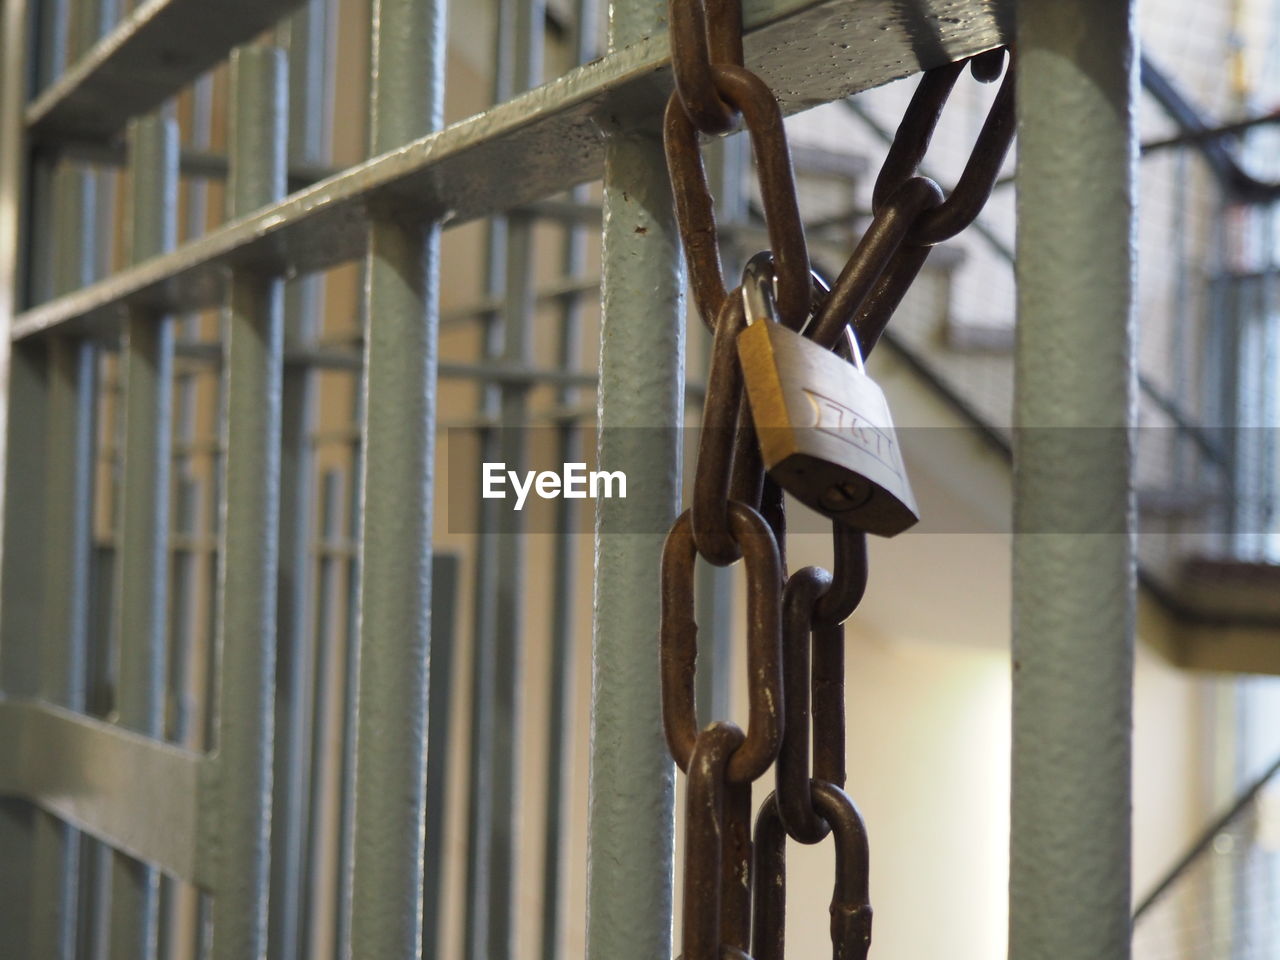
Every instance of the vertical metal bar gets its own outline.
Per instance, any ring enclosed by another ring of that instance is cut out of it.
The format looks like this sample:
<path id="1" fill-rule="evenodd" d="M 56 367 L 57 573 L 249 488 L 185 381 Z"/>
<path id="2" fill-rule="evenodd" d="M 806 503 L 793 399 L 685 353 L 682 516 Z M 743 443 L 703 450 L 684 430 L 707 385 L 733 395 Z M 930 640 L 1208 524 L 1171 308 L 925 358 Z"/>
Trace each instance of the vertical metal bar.
<path id="1" fill-rule="evenodd" d="M 1132 680 L 1135 603 L 1131 434 L 1135 395 L 1133 299 L 1136 69 L 1133 3 L 1108 0 L 1074 0 L 1050 4 L 1027 0 L 1018 4 L 1019 136 L 1018 177 L 1018 316 L 1015 387 L 1012 826 L 1010 888 L 1010 957 L 1014 960 L 1123 960 L 1129 956 Z"/>
<path id="2" fill-rule="evenodd" d="M 317 641 L 315 668 L 316 680 L 310 751 L 308 832 L 302 876 L 306 889 L 303 914 L 298 931 L 300 956 L 308 958 L 320 957 L 315 944 L 313 913 L 328 914 L 320 897 L 325 836 L 323 817 L 326 792 L 326 773 L 332 761 L 325 746 L 334 708 L 330 679 L 338 668 L 339 637 L 344 634 L 338 618 L 344 559 L 338 548 L 342 545 L 342 492 L 341 473 L 328 470 L 322 480 L 320 500 L 321 520 L 318 589 L 315 593 Z"/>
<path id="3" fill-rule="evenodd" d="M 75 938 L 77 957 L 93 960 L 105 955 L 109 917 L 107 901 L 113 857 L 110 848 L 82 835 L 78 840 L 75 931 L 67 935 Z M 93 709 L 86 693 L 91 689 L 100 690 L 109 700 L 112 696 L 106 668 L 114 647 L 113 626 L 110 620 L 113 546 L 98 551 L 93 542 L 92 505 L 88 530 L 90 571 L 87 575 L 89 595 L 86 615 L 83 678 L 86 696 L 81 709 Z M 111 239 L 108 235 L 114 198 L 114 174 L 86 169 L 79 175 L 85 180 L 84 209 L 77 214 L 76 229 L 83 231 L 82 262 L 76 265 L 76 284 L 91 282 L 102 273 L 111 250 Z M 57 4 L 67 22 L 56 27 L 63 70 L 79 59 L 103 30 L 103 14 L 108 14 L 107 3 L 96 0 L 73 0 L 68 4 Z M 65 289 L 57 261 L 51 266 L 55 290 Z M 55 222 L 54 244 L 67 242 L 63 225 Z M 93 473 L 97 465 L 92 460 L 86 469 Z M 96 616 L 100 607 L 104 616 Z"/>
<path id="4" fill-rule="evenodd" d="M 360 549 L 359 690 L 357 703 L 354 856 L 352 867 L 350 956 L 355 960 L 418 957 L 421 951 L 426 747 L 430 644 L 431 550 L 434 461 L 440 224 L 389 209 L 378 211 L 370 227 L 365 286 L 366 313 L 364 443 L 364 485 L 378 494 L 364 498 Z M 374 8 L 370 152 L 383 152 L 440 127 L 443 118 L 445 7 L 439 0 L 376 0 Z"/>
<path id="5" fill-rule="evenodd" d="M 201 484 L 190 475 L 191 445 L 196 437 L 199 374 L 187 370 L 176 378 L 175 436 L 185 448 L 175 464 L 177 476 L 174 531 L 184 541 L 173 549 L 169 692 L 173 705 L 168 737 L 174 742 L 197 750 L 205 743 L 203 725 L 193 716 L 196 699 L 193 692 L 192 674 L 197 638 L 203 634 L 210 647 L 212 633 L 203 633 L 196 623 L 197 599 L 202 593 L 200 578 L 204 548 L 197 543 L 200 532 Z M 165 876 L 160 884 L 159 956 L 163 960 L 186 955 L 191 943 L 183 943 L 182 909 L 196 894 L 193 888 L 184 889 Z M 189 142 L 194 149 L 207 149 L 212 121 L 212 76 L 207 74 L 192 87 Z M 183 198 L 186 240 L 205 232 L 207 183 L 193 178 L 185 186 Z M 187 339 L 197 339 L 199 332 L 199 314 L 190 314 L 176 321 Z M 211 704 L 204 703 L 206 715 L 212 712 Z"/>
<path id="6" fill-rule="evenodd" d="M 545 781 L 544 850 L 540 944 L 542 960 L 557 960 L 560 954 L 566 782 L 572 733 L 573 709 L 574 644 L 573 613 L 576 595 L 577 532 L 574 507 L 564 499 L 556 501 L 556 538 L 553 549 L 550 672 L 547 727 L 547 760 Z M 581 337 L 582 294 L 568 293 L 560 304 L 558 367 L 567 371 L 578 368 Z M 589 62 L 596 50 L 597 5 L 594 0 L 577 0 L 574 19 L 575 63 Z M 588 237 L 585 229 L 579 224 L 566 224 L 561 263 L 564 277 L 580 277 L 585 267 Z M 558 446 L 561 463 L 578 462 L 582 456 L 579 422 L 567 422 L 559 428 Z M 567 409 L 577 398 L 577 390 L 566 385 L 557 391 L 557 405 Z M 589 192 L 585 185 L 572 190 L 571 201 L 585 203 Z"/>
<path id="7" fill-rule="evenodd" d="M 121 358 L 123 385 L 124 457 L 116 571 L 119 670 L 116 701 L 118 723 L 154 738 L 163 735 L 164 712 L 170 461 L 173 336 L 171 318 L 134 309 L 128 318 Z M 131 191 L 131 258 L 135 263 L 173 248 L 176 235 L 178 141 L 176 123 L 162 112 L 133 122 L 129 131 Z M 157 943 L 158 872 L 117 851 L 112 868 L 110 958 L 121 960 L 150 957 Z"/>
<path id="8" fill-rule="evenodd" d="M 57 80 L 66 69 L 68 52 L 70 11 L 70 0 L 36 0 L 35 7 L 38 12 L 38 53 L 36 65 L 36 93 Z"/>
<path id="9" fill-rule="evenodd" d="M 491 707 L 497 626 L 496 600 L 499 590 L 496 529 L 497 501 L 481 499 L 478 511 L 478 534 L 474 565 L 474 594 L 469 723 L 471 745 L 468 754 L 468 829 L 465 869 L 464 933 L 463 960 L 487 960 L 489 883 L 488 879 L 491 790 L 489 782 L 488 744 L 492 743 L 494 718 Z M 490 219 L 486 241 L 486 293 L 492 297 L 500 292 L 505 264 L 506 218 L 497 217 Z M 484 318 L 484 359 L 497 359 L 501 350 L 497 314 Z M 500 458 L 497 430 L 479 430 L 480 462 L 497 462 Z M 487 386 L 481 388 L 480 416 L 496 414 L 497 390 Z"/>
<path id="10" fill-rule="evenodd" d="M 498 634 L 498 597 L 502 590 L 499 566 L 500 544 L 495 534 L 498 524 L 498 503 L 481 499 L 478 509 L 478 535 L 474 563 L 474 604 L 469 715 L 470 745 L 468 752 L 468 828 L 465 867 L 463 956 L 465 960 L 489 960 L 490 862 L 493 793 L 490 754 L 495 733 L 494 698 Z M 514 2 L 497 2 L 494 43 L 492 99 L 495 104 L 509 100 L 513 93 Z M 488 300 L 503 298 L 506 288 L 508 220 L 502 215 L 488 220 L 485 245 L 485 295 Z M 499 362 L 503 351 L 502 312 L 495 311 L 482 317 L 482 354 L 486 361 Z M 479 430 L 479 455 L 476 471 L 485 463 L 502 460 L 500 431 L 486 428 Z M 481 386 L 478 415 L 486 419 L 498 415 L 502 391 L 493 385 Z"/>
<path id="11" fill-rule="evenodd" d="M 283 348 L 283 316 L 280 280 L 245 270 L 233 274 L 224 354 L 225 466 L 221 503 L 218 623 L 221 658 L 216 761 L 219 790 L 220 871 L 213 906 L 213 960 L 236 960 L 262 956 L 265 950 L 271 798 L 277 551 Z M 242 46 L 232 56 L 229 216 L 238 216 L 283 197 L 285 181 L 285 61 L 280 49 Z"/>
<path id="12" fill-rule="evenodd" d="M 45 499 L 46 348 L 39 344 L 10 345 L 8 325 L 20 304 L 19 290 L 23 259 L 20 229 L 25 213 L 19 200 L 27 174 L 23 113 L 28 93 L 28 4 L 23 0 L 8 0 L 0 5 L 0 380 L 4 385 L 4 401 L 0 408 L 0 430 L 3 434 L 2 549 L 0 565 L 0 695 L 33 697 L 38 691 L 40 618 L 42 606 L 43 537 L 41 528 Z M 34 871 L 35 807 L 23 801 L 0 799 L 0 904 L 0 927 L 14 956 L 33 956 L 29 922 L 34 907 L 30 881 Z"/>
<path id="13" fill-rule="evenodd" d="M 442 894 L 446 877 L 446 808 L 448 792 L 448 747 L 450 743 L 454 654 L 457 646 L 456 611 L 460 563 L 456 556 L 436 554 L 432 562 L 431 667 L 429 695 L 423 912 L 423 960 L 435 960 L 439 953 L 440 918 L 442 914 Z"/>
<path id="14" fill-rule="evenodd" d="M 347 960 L 351 925 L 352 875 L 351 865 L 354 859 L 355 807 L 355 769 L 359 659 L 360 555 L 358 550 L 353 550 L 347 563 L 346 575 L 347 613 L 343 636 L 345 647 L 343 674 L 343 709 L 341 755 L 341 775 L 339 792 L 338 883 L 338 902 L 334 911 L 334 932 L 335 954 L 343 960 Z M 347 535 L 349 543 L 358 544 L 362 540 L 363 523 L 362 514 L 365 447 L 357 434 L 351 445 L 351 488 L 348 499 Z M 364 423 L 366 369 L 362 364 L 352 400 L 352 423 Z M 368 331 L 367 304 L 363 298 L 360 302 L 360 329 Z"/>
<path id="15" fill-rule="evenodd" d="M 514 930 L 515 823 L 519 781 L 517 752 L 522 640 L 520 631 L 523 576 L 522 518 L 513 511 L 486 511 L 478 558 L 476 643 L 473 650 L 472 755 L 465 955 L 471 960 L 504 960 L 512 953 Z M 492 219 L 488 243 L 490 292 L 502 291 L 503 307 L 486 332 L 485 358 L 526 366 L 530 355 L 529 326 L 535 303 L 532 249 L 534 220 L 525 214 Z M 499 4 L 495 49 L 494 99 L 499 103 L 541 82 L 545 5 L 543 0 L 505 0 Z M 528 384 L 504 384 L 498 392 L 499 431 L 481 438 L 484 459 L 498 459 L 517 471 L 526 458 L 524 428 Z M 496 518 L 496 536 L 488 537 L 489 523 Z"/>
<path id="16" fill-rule="evenodd" d="M 310 537 L 313 498 L 311 440 L 314 418 L 316 375 L 308 365 L 291 365 L 285 369 L 283 382 L 277 675 L 276 680 L 276 732 L 268 957 L 272 960 L 295 960 L 298 952 L 305 886 L 302 875 L 307 830 L 307 807 L 314 643 L 308 615 L 311 574 Z M 328 0 L 310 0 L 278 28 L 289 55 L 289 164 L 319 165 L 327 161 L 325 68 L 332 58 L 328 56 Z M 323 277 L 303 276 L 285 283 L 285 349 L 302 349 L 314 344 L 322 306 Z"/>
<path id="17" fill-rule="evenodd" d="M 679 509 L 685 332 L 681 261 L 662 144 L 655 133 L 631 133 L 612 136 L 606 148 L 603 287 L 598 408 L 599 469 L 625 471 L 630 497 L 598 501 L 596 518 L 592 722 L 588 841 L 587 960 L 647 960 L 671 950 L 673 836 L 673 767 L 661 731 L 656 623 L 662 534 Z M 644 0 L 616 0 L 610 6 L 609 44 L 613 50 L 662 29 L 662 9 Z"/>
<path id="18" fill-rule="evenodd" d="M 93 47 L 97 42 L 116 22 L 119 16 L 119 0 L 77 0 L 73 20 L 74 30 L 71 37 L 72 52 L 72 61 L 77 60 Z"/>
<path id="19" fill-rule="evenodd" d="M 6 418 L 3 580 L 0 598 L 0 692 L 7 696 L 32 697 L 38 693 L 40 617 L 44 486 L 44 437 L 47 352 L 42 345 L 20 344 L 10 350 L 7 329 L 0 347 L 0 368 L 7 386 L 5 410 L 21 412 Z M 26 801 L 0 798 L 0 918 L 6 949 L 15 957 L 34 956 L 31 923 L 34 907 L 31 885 L 35 862 L 35 823 L 41 812 Z M 17 279 L 17 210 L 11 206 L 0 217 L 0 318 L 6 327 Z M 8 176 L 19 168 L 19 157 L 5 150 L 0 157 L 0 200 L 16 198 L 15 182 Z M 14 128 L 6 123 L 3 134 Z"/>
<path id="20" fill-rule="evenodd" d="M 83 342 L 59 338 L 49 345 L 46 508 L 41 535 L 45 545 L 40 667 L 40 696 L 50 701 L 80 711 L 84 706 L 91 538 L 93 422 L 95 379 L 93 347 Z M 33 956 L 70 958 L 75 950 L 80 835 L 49 814 L 36 813 L 35 861 L 32 882 Z M 54 281 L 57 292 L 72 290 L 89 282 L 93 261 L 93 180 L 82 171 L 64 162 L 55 171 L 52 182 L 54 217 Z"/>

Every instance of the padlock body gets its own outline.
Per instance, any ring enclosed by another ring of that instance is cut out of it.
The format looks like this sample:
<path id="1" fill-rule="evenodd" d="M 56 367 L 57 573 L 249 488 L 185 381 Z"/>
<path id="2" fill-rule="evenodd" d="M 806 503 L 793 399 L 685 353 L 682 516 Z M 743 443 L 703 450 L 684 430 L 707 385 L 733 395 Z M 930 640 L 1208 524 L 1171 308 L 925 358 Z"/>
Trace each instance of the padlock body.
<path id="1" fill-rule="evenodd" d="M 878 386 L 863 372 L 830 351 L 776 322 L 755 322 L 740 333 L 737 345 L 750 407 L 766 469 L 783 489 L 824 516 L 874 534 L 891 537 L 913 526 L 919 518 L 884 394 Z"/>

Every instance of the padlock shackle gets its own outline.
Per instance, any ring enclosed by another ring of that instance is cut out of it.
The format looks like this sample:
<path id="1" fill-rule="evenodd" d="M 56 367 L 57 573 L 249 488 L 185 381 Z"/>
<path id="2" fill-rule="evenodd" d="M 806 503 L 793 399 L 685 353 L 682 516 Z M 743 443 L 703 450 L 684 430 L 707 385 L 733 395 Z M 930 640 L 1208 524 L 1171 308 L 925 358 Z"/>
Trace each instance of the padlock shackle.
<path id="1" fill-rule="evenodd" d="M 775 295 L 777 280 L 771 251 L 765 250 L 757 253 L 748 259 L 743 269 L 741 288 L 747 326 L 757 321 L 779 322 Z M 850 325 L 846 325 L 844 332 L 845 342 L 843 351 L 838 345 L 834 349 L 841 356 L 852 363 L 860 371 L 865 371 L 864 362 L 858 342 Z M 814 314 L 820 309 L 830 291 L 830 285 L 817 269 L 811 267 L 812 302 Z"/>
<path id="2" fill-rule="evenodd" d="M 758 321 L 779 322 L 774 293 L 776 282 L 772 253 L 767 250 L 757 253 L 747 260 L 742 273 L 741 291 L 748 325 Z"/>

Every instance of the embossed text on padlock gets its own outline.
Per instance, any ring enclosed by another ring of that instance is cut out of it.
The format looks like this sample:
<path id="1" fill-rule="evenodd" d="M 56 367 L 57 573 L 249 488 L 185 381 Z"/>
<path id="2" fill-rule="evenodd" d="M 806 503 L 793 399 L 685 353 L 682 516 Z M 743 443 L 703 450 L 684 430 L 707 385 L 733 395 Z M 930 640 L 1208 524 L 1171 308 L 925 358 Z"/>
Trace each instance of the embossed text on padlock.
<path id="1" fill-rule="evenodd" d="M 837 521 L 882 536 L 894 536 L 918 522 L 918 514 L 884 393 L 866 374 L 853 343 L 853 364 L 771 319 L 771 269 L 766 254 L 753 257 L 744 273 L 743 290 L 750 324 L 738 337 L 737 345 L 750 407 L 766 468 L 782 488 L 813 509 Z"/>

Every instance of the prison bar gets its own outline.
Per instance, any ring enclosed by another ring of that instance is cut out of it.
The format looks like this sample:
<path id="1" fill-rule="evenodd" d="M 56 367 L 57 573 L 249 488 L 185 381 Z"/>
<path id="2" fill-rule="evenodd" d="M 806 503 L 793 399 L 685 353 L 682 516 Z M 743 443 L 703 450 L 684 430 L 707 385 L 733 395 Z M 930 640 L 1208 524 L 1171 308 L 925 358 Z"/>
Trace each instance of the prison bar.
<path id="1" fill-rule="evenodd" d="M 128 319 L 122 353 L 124 455 L 115 588 L 119 666 L 116 700 L 118 722 L 154 739 L 163 736 L 166 669 L 166 618 L 172 407 L 173 320 L 137 310 Z M 132 122 L 129 135 L 132 208 L 131 259 L 136 262 L 174 247 L 177 221 L 177 131 L 175 122 L 163 112 Z M 126 957 L 141 955 L 156 935 L 159 878 L 152 868 L 119 854 L 114 858 L 111 886 L 111 955 Z"/>
<path id="2" fill-rule="evenodd" d="M 280 511 L 278 573 L 278 640 L 276 675 L 275 756 L 268 955 L 279 960 L 298 960 L 306 891 L 303 873 L 308 824 L 310 730 L 314 722 L 315 688 L 327 679 L 316 674 L 308 602 L 312 586 L 309 530 L 313 512 L 312 445 L 317 394 L 317 370 L 288 362 L 289 352 L 313 347 L 322 310 L 323 278 L 310 275 L 288 279 L 284 289 L 284 368 L 282 381 Z M 308 0 L 277 27 L 277 39 L 288 55 L 288 165 L 317 165 L 327 160 L 331 85 L 325 79 L 330 58 L 329 4 L 324 0 Z"/>
<path id="3" fill-rule="evenodd" d="M 638 960 L 671 955 L 674 767 L 665 747 L 660 714 L 658 647 L 652 600 L 658 595 L 662 536 L 634 531 L 664 529 L 674 518 L 680 502 L 682 454 L 678 430 L 646 429 L 682 424 L 685 353 L 683 267 L 662 143 L 657 131 L 633 130 L 615 132 L 607 144 L 604 169 L 603 306 L 600 333 L 600 384 L 598 390 L 598 459 L 601 470 L 623 470 L 642 497 L 598 501 L 595 542 L 596 595 L 593 622 L 593 659 L 588 830 L 587 960 Z M 662 10 L 643 0 L 618 0 L 610 4 L 609 45 L 614 52 L 659 28 Z"/>
<path id="4" fill-rule="evenodd" d="M 430 656 L 431 555 L 439 288 L 439 222 L 406 216 L 390 206 L 378 210 L 369 225 L 365 271 L 364 488 L 378 493 L 362 502 L 358 690 L 356 721 L 355 812 L 352 859 L 350 942 L 340 946 L 355 960 L 417 956 L 421 953 L 426 754 Z M 370 151 L 381 153 L 439 128 L 444 114 L 445 10 L 430 0 L 374 0 Z"/>
<path id="5" fill-rule="evenodd" d="M 1010 887 L 1010 960 L 1126 960 L 1130 942 L 1130 840 L 1135 602 L 1134 515 L 1131 448 L 1135 398 L 1133 282 L 1137 75 L 1132 2 L 1074 0 L 1053 4 L 1019 2 L 1018 315 L 1015 380 L 1013 596 L 1013 726 Z M 1087 43 L 1075 29 L 1082 23 L 1092 24 Z"/>
<path id="6" fill-rule="evenodd" d="M 602 460 L 652 478 L 655 500 L 639 507 L 662 519 L 673 515 L 679 475 L 679 451 L 629 446 L 626 424 L 667 425 L 680 421 L 683 375 L 678 260 L 655 129 L 635 127 L 655 117 L 667 91 L 665 48 L 651 6 L 621 5 L 614 14 L 613 43 L 637 42 L 570 76 L 440 133 L 402 127 L 374 141 L 381 157 L 283 201 L 282 117 L 248 117 L 265 141 L 252 159 L 242 141 L 232 159 L 233 180 L 267 160 L 272 188 L 235 205 L 241 219 L 200 240 L 29 312 L 14 325 L 14 340 L 49 333 L 51 342 L 14 343 L 9 400 L 26 414 L 52 404 L 37 369 L 47 351 L 89 351 L 69 336 L 111 334 L 121 305 L 141 317 L 218 304 L 228 292 L 220 272 L 232 266 L 233 336 L 228 348 L 228 488 L 217 496 L 228 508 L 228 529 L 221 531 L 224 725 L 229 707 L 245 710 L 246 724 L 222 728 L 213 761 L 176 756 L 172 749 L 78 717 L 59 727 L 71 753 L 102 742 L 108 751 L 129 749 L 166 789 L 205 799 L 218 814 L 187 835 L 196 845 L 179 876 L 191 876 L 244 911 L 218 907 L 214 956 L 233 956 L 235 939 L 256 950 L 265 939 L 265 822 L 268 803 L 257 790 L 271 769 L 269 650 L 249 650 L 244 639 L 258 636 L 275 607 L 268 576 L 235 598 L 255 601 L 237 616 L 251 623 L 240 637 L 224 581 L 233 570 L 243 579 L 269 568 L 274 502 L 280 491 L 269 458 L 282 429 L 278 401 L 285 356 L 277 280 L 263 280 L 249 268 L 313 270 L 369 251 L 366 435 L 372 442 L 362 471 L 413 521 L 385 506 L 363 517 L 361 660 L 360 758 L 351 939 L 371 956 L 411 956 L 423 937 L 416 913 L 422 876 L 421 835 L 421 727 L 395 728 L 393 745 L 375 745 L 388 728 L 371 707 L 370 690 L 396 703 L 396 723 L 408 716 L 425 723 L 428 631 L 431 462 L 437 308 L 433 279 L 437 216 L 452 213 L 454 222 L 506 208 L 605 172 L 608 209 L 600 413 Z M 657 731 L 653 628 L 628 612 L 630 603 L 653 604 L 657 545 L 626 538 L 629 518 L 610 503 L 601 507 L 593 724 L 600 739 L 593 758 L 590 940 L 593 957 L 651 957 L 669 950 L 671 769 Z M 752 13 L 749 52 L 782 48 L 766 73 L 787 92 L 789 110 L 888 78 L 916 61 L 905 50 L 912 36 L 940 60 L 999 42 L 996 18 L 985 14 L 937 37 L 893 30 L 870 59 L 836 23 L 848 5 L 823 1 Z M 403 60 L 378 78 L 431 101 L 419 112 L 382 103 L 382 121 L 439 121 L 440 7 L 417 0 L 383 0 L 412 14 L 411 43 L 386 52 Z M 44 631 L 18 603 L 8 603 L 1 667 L 6 695 L 37 693 L 40 684 L 21 648 Z M 564 135 L 583 148 L 573 164 L 535 169 L 501 196 L 482 172 L 513 149 L 533 153 Z M 826 62 L 787 46 L 821 28 L 853 48 L 811 75 L 782 80 L 788 70 Z M 124 849 L 135 820 L 112 821 L 115 795 L 76 813 L 76 821 Z M 270 113 L 279 108 L 279 55 L 246 49 L 238 54 L 237 72 L 259 70 Z M 44 477 L 46 439 L 17 424 L 8 435 L 10 463 L 38 461 Z M 370 810 L 387 783 L 407 787 L 414 803 L 378 824 Z M 6 802 L 0 813 L 0 850 L 24 852 L 11 826 L 31 815 Z M 237 802 L 221 772 L 238 754 L 249 758 L 247 797 Z M 17 217 L 6 211 L 0 266 L 13 281 Z M 4 38 L 11 54 L 23 49 L 22 5 L 10 3 Z M 24 775 L 12 788 L 56 810 L 57 793 Z M 5 135 L 21 128 L 20 81 L 5 96 Z M 5 561 L 6 597 L 28 583 L 11 554 Z M 41 524 L 15 516 L 13 485 L 6 518 L 12 538 Z M 20 477 L 24 503 L 47 503 L 56 492 L 27 490 L 40 482 Z M 637 754 L 604 755 L 611 742 L 638 733 Z M 604 136 L 594 127 L 608 107 L 619 108 L 619 124 Z M 868 20 L 894 26 L 888 4 L 867 4 Z M 387 671 L 403 669 L 406 635 L 418 673 L 388 678 Z M 387 211 L 408 198 L 415 204 L 409 227 Z M 147 850 L 156 865 L 171 868 L 179 853 Z M 624 759 L 632 768 L 613 780 L 609 764 Z M 0 173 L 9 187 L 19 179 L 11 161 Z M 57 709 L 23 707 L 45 723 Z M 397 657 L 378 663 L 394 632 Z M 370 600 L 371 585 L 383 583 L 389 599 Z"/>

